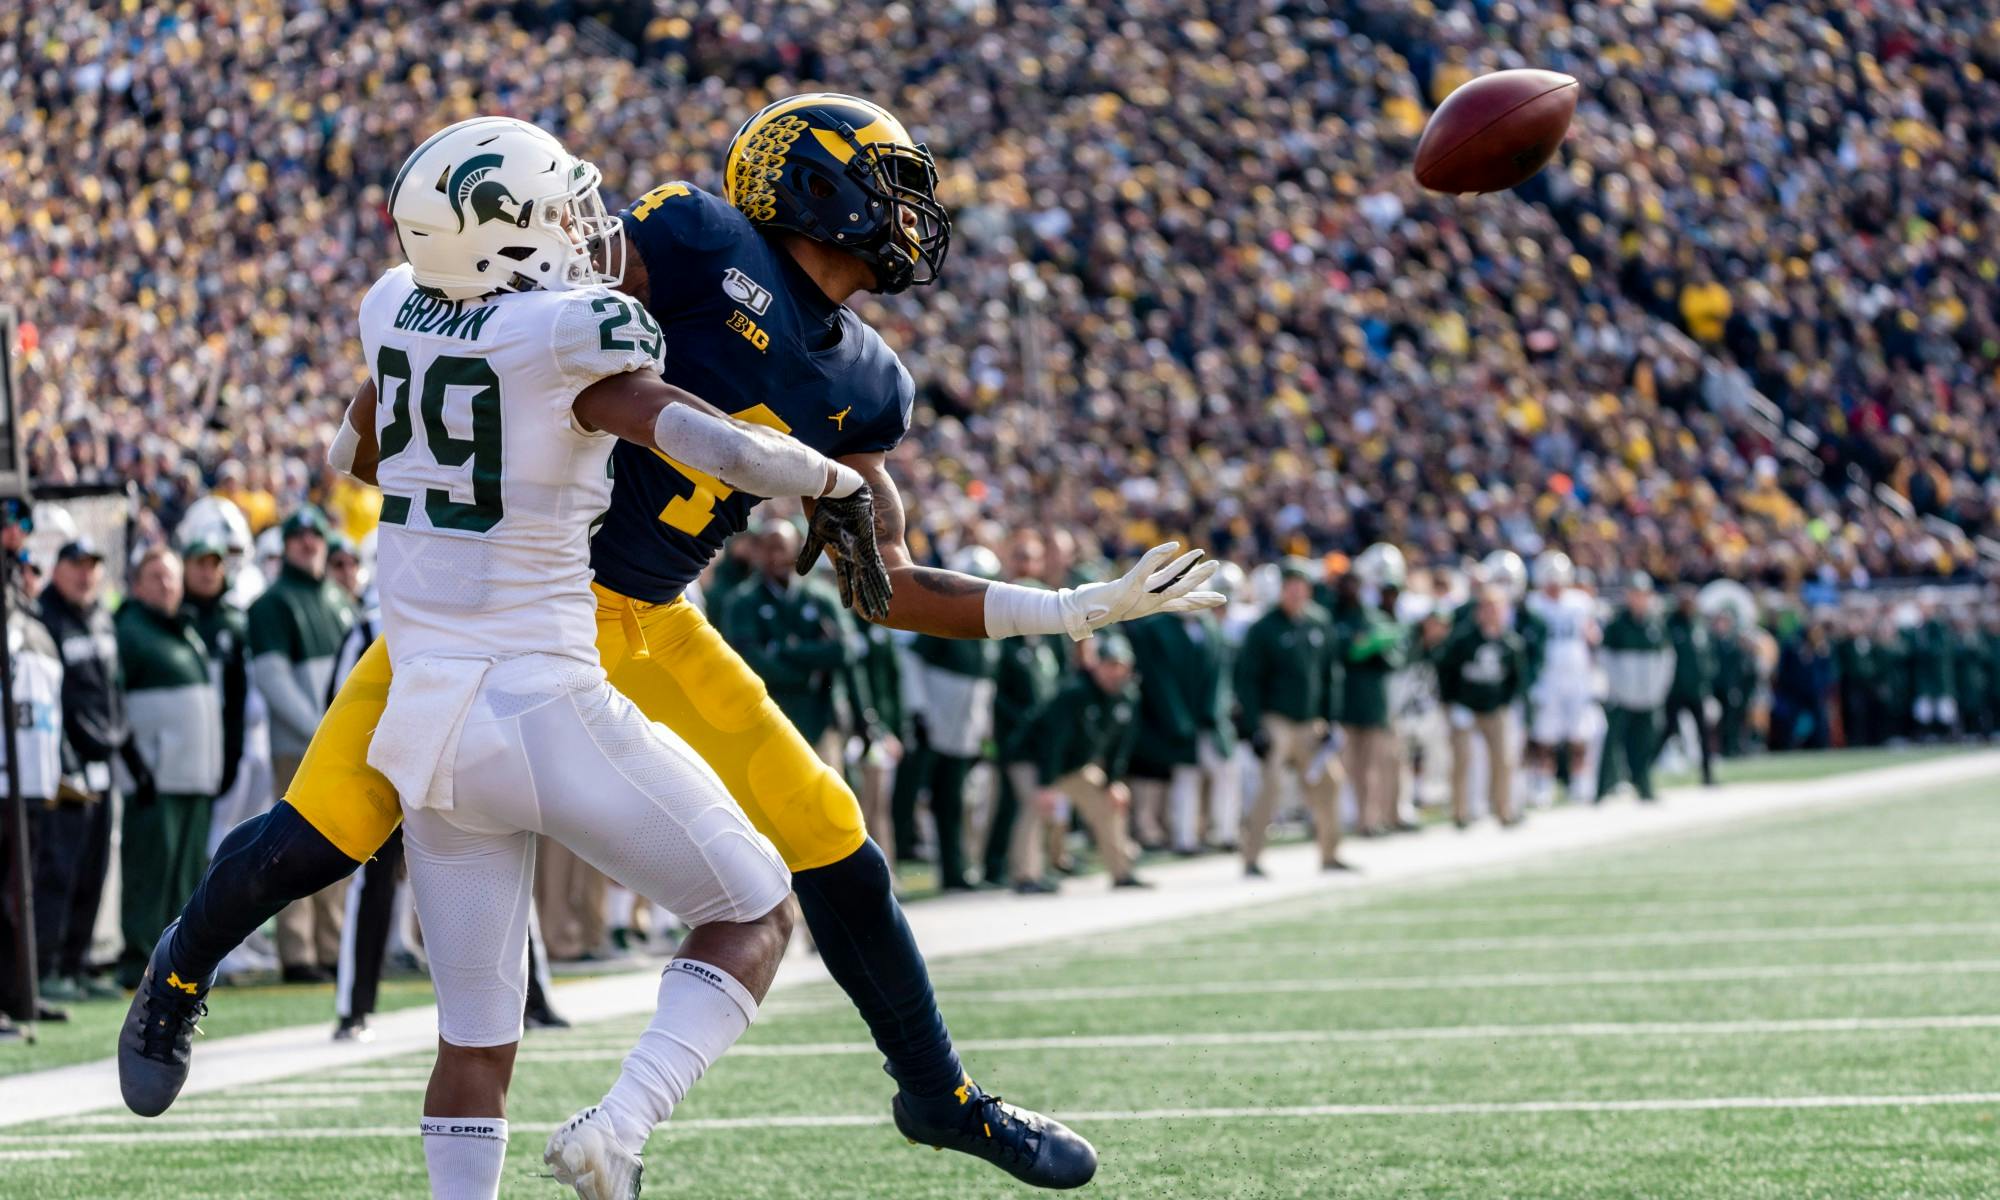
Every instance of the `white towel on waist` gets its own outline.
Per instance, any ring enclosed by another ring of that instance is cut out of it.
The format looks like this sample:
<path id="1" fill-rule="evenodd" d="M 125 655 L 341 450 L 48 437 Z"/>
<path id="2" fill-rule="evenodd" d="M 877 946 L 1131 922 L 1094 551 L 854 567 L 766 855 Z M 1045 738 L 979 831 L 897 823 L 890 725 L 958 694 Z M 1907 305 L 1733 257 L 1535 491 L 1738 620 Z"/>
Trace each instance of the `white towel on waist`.
<path id="1" fill-rule="evenodd" d="M 383 715 L 370 743 L 368 762 L 392 783 L 405 807 L 450 810 L 454 806 L 452 766 L 463 726 L 493 659 L 431 656 L 396 665 Z"/>

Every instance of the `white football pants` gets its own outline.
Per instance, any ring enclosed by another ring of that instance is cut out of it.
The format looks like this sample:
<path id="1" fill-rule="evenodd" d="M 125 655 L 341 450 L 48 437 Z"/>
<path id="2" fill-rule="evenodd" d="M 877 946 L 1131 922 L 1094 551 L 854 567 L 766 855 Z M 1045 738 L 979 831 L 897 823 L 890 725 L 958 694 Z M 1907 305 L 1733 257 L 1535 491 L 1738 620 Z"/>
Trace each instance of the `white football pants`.
<path id="1" fill-rule="evenodd" d="M 453 809 L 404 808 L 406 855 L 438 1000 L 440 1036 L 450 1044 L 473 1047 L 504 1045 L 520 1038 L 526 985 L 526 941 L 537 834 L 552 837 L 621 885 L 681 916 L 689 925 L 751 921 L 766 915 L 790 894 L 790 874 L 770 841 L 754 830 L 712 769 L 675 734 L 646 718 L 606 682 L 600 669 L 564 658 L 538 655 L 505 660 L 489 669 L 469 710 L 453 763 Z"/>

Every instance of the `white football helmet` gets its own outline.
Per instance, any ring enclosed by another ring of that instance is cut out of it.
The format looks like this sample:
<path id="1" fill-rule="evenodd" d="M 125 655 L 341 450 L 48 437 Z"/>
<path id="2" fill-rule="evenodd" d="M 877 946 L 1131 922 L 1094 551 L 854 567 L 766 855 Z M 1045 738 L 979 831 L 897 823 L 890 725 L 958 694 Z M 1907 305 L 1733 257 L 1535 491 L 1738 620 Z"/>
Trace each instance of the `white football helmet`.
<path id="1" fill-rule="evenodd" d="M 175 544 L 184 551 L 189 545 L 204 544 L 222 549 L 231 572 L 251 550 L 252 536 L 249 524 L 239 507 L 222 496 L 210 495 L 196 500 L 189 507 L 175 531 Z"/>
<path id="2" fill-rule="evenodd" d="M 45 575 L 52 571 L 59 549 L 80 536 L 78 524 L 66 508 L 56 504 L 40 503 L 33 507 L 34 531 L 27 537 L 26 548 L 30 561 Z"/>
<path id="3" fill-rule="evenodd" d="M 1484 580 L 1487 585 L 1501 587 L 1509 598 L 1518 600 L 1526 592 L 1528 585 L 1528 569 L 1519 555 L 1511 550 L 1496 550 L 1488 555 L 1481 563 Z"/>
<path id="4" fill-rule="evenodd" d="M 392 186 L 388 208 L 417 283 L 449 299 L 470 299 L 501 291 L 558 290 L 618 283 L 624 271 L 623 225 L 606 211 L 599 192 L 600 173 L 594 165 L 572 157 L 552 134 L 509 117 L 483 116 L 462 121 L 432 135 L 405 161 Z"/>
<path id="5" fill-rule="evenodd" d="M 1388 587 L 1403 588 L 1406 575 L 1405 555 L 1396 546 L 1386 543 L 1376 543 L 1363 550 L 1354 560 L 1353 571 L 1359 582 L 1366 586 L 1377 588 Z"/>
<path id="6" fill-rule="evenodd" d="M 1575 571 L 1571 560 L 1563 551 L 1547 550 L 1536 557 L 1533 566 L 1533 581 L 1537 587 L 1568 587 L 1574 583 Z"/>

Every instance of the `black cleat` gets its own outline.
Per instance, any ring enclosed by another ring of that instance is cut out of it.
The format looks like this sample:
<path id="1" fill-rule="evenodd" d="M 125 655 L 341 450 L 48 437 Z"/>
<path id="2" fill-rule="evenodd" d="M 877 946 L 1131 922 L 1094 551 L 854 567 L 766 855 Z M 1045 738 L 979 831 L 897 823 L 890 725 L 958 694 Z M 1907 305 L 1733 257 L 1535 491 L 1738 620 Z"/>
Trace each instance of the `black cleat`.
<path id="1" fill-rule="evenodd" d="M 985 1094 L 969 1078 L 956 1094 L 960 1104 L 951 1124 L 929 1124 L 908 1105 L 900 1092 L 891 1103 L 895 1126 L 912 1143 L 953 1150 L 988 1161 L 1024 1183 L 1047 1189 L 1074 1189 L 1091 1181 L 1097 1167 L 1097 1152 L 1088 1141 L 1054 1119 L 1002 1102 L 1000 1096 Z"/>
<path id="2" fill-rule="evenodd" d="M 198 1031 L 197 1021 L 208 1012 L 203 999 L 214 982 L 214 976 L 198 981 L 183 981 L 166 962 L 166 949 L 174 928 L 170 925 L 159 941 L 133 999 L 118 1039 L 118 1062 L 122 1096 L 128 1108 L 139 1116 L 155 1117 L 167 1110 L 178 1096 L 189 1074 L 192 1034 Z"/>

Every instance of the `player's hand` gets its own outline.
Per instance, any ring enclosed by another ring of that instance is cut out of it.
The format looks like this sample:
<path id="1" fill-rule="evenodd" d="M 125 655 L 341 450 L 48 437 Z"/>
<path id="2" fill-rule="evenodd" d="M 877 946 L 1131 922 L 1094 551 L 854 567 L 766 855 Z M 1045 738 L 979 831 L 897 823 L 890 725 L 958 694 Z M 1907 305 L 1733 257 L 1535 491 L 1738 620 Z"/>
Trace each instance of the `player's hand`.
<path id="1" fill-rule="evenodd" d="M 1180 543 L 1170 542 L 1151 548 L 1125 576 L 1113 581 L 1088 584 L 1061 592 L 1061 609 L 1066 630 L 1073 640 L 1083 641 L 1105 626 L 1162 612 L 1180 613 L 1219 607 L 1227 598 L 1220 592 L 1199 589 L 1220 569 L 1219 560 L 1202 561 L 1202 550 L 1192 550 L 1175 557 Z"/>
<path id="2" fill-rule="evenodd" d="M 798 575 L 807 575 L 823 550 L 828 552 L 833 563 L 842 604 L 873 623 L 886 619 L 893 590 L 876 542 L 874 508 L 871 489 L 865 484 L 845 497 L 821 497 L 816 503 L 796 565 Z"/>

